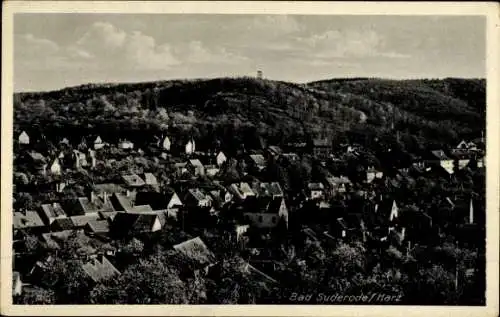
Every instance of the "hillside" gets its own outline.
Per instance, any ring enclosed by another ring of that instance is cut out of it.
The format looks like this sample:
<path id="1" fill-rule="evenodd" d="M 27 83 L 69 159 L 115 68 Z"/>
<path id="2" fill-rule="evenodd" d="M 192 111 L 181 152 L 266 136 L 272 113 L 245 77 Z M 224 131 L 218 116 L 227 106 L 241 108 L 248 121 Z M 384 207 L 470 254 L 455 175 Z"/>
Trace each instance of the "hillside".
<path id="1" fill-rule="evenodd" d="M 401 147 L 410 152 L 417 152 L 423 148 L 435 148 L 458 142 L 462 138 L 477 138 L 485 127 L 485 80 L 446 79 L 442 80 L 427 80 L 337 79 L 310 83 L 306 85 L 250 78 L 219 78 L 208 80 L 169 81 L 129 84 L 88 85 L 68 88 L 57 91 L 37 93 L 20 93 L 14 95 L 15 133 L 23 129 L 30 131 L 32 135 L 45 135 L 50 141 L 59 138 L 62 132 L 77 139 L 86 134 L 102 134 L 110 139 L 125 138 L 146 141 L 159 133 L 170 133 L 182 139 L 192 135 L 200 140 L 200 146 L 210 146 L 216 139 L 231 149 L 244 143 L 247 148 L 258 147 L 262 138 L 270 143 L 279 144 L 296 137 L 329 137 L 334 141 L 347 139 L 367 145 L 376 142 L 399 142 Z M 394 139 L 399 134 L 399 141 Z"/>

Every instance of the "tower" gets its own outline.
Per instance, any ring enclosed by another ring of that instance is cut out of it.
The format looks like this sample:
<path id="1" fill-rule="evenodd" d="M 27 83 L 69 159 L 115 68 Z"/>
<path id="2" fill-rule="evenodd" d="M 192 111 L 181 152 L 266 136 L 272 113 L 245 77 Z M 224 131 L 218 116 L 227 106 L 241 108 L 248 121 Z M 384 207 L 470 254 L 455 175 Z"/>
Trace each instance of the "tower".
<path id="1" fill-rule="evenodd" d="M 258 70 L 257 73 L 257 77 L 258 79 L 262 79 L 263 77 L 263 72 L 260 70 Z"/>

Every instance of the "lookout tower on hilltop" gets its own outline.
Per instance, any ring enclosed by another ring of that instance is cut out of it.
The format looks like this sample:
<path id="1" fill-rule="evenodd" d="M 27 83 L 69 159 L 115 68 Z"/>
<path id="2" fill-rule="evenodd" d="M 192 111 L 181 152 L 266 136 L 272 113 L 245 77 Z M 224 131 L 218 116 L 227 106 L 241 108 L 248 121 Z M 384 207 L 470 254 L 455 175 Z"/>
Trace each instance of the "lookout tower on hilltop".
<path id="1" fill-rule="evenodd" d="M 263 72 L 260 70 L 258 70 L 257 73 L 257 79 L 262 79 L 263 77 Z"/>

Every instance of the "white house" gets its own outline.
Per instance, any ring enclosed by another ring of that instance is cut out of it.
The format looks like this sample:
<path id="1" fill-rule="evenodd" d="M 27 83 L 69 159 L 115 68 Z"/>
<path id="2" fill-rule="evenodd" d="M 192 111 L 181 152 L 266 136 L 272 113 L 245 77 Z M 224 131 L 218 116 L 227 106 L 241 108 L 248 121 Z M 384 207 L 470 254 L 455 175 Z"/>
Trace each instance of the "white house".
<path id="1" fill-rule="evenodd" d="M 104 143 L 101 138 L 100 136 L 97 136 L 95 140 L 94 141 L 94 148 L 95 150 L 102 149 L 104 147 Z"/>
<path id="2" fill-rule="evenodd" d="M 439 162 L 439 164 L 444 170 L 450 174 L 454 174 L 454 160 L 450 158 L 441 150 L 436 150 L 438 151 L 432 151 L 432 153 Z"/>
<path id="3" fill-rule="evenodd" d="M 227 157 L 225 155 L 221 150 L 217 155 L 216 158 L 216 163 L 219 167 L 220 166 L 225 162 L 227 161 Z"/>
<path id="4" fill-rule="evenodd" d="M 312 199 L 317 199 L 322 197 L 324 193 L 324 185 L 321 183 L 309 183 L 308 186 L 309 194 L 309 198 Z"/>
<path id="5" fill-rule="evenodd" d="M 55 175 L 60 175 L 61 173 L 61 165 L 58 158 L 55 158 L 52 162 L 50 166 L 50 172 Z"/>
<path id="6" fill-rule="evenodd" d="M 392 205 L 389 217 L 389 221 L 391 221 L 397 218 L 398 218 L 399 212 L 398 212 L 399 210 L 397 206 L 396 201 L 394 200 Z"/>
<path id="7" fill-rule="evenodd" d="M 250 222 L 251 225 L 258 228 L 271 228 L 276 227 L 281 219 L 283 219 L 287 225 L 288 221 L 288 210 L 286 206 L 284 198 L 278 198 L 270 201 L 267 206 L 261 206 L 261 208 L 253 209 L 244 212 L 244 217 L 246 221 Z"/>
<path id="8" fill-rule="evenodd" d="M 28 135 L 24 130 L 19 136 L 18 138 L 19 144 L 24 144 L 26 145 L 30 143 L 30 139 Z"/>
<path id="9" fill-rule="evenodd" d="M 195 151 L 195 143 L 194 139 L 192 139 L 188 141 L 185 146 L 185 153 L 189 155 L 194 153 Z"/>
<path id="10" fill-rule="evenodd" d="M 120 142 L 119 147 L 122 149 L 132 149 L 134 148 L 134 144 L 131 142 L 127 140 L 125 140 Z"/>
<path id="11" fill-rule="evenodd" d="M 177 207 L 183 206 L 183 204 L 178 196 L 175 192 L 173 192 L 169 194 L 171 196 L 167 198 L 168 203 L 167 205 L 167 209 L 171 209 Z"/>
<path id="12" fill-rule="evenodd" d="M 164 140 L 160 140 L 161 144 L 160 143 L 161 148 L 162 148 L 167 151 L 170 151 L 171 147 L 171 142 L 168 136 L 166 136 L 162 139 Z"/>

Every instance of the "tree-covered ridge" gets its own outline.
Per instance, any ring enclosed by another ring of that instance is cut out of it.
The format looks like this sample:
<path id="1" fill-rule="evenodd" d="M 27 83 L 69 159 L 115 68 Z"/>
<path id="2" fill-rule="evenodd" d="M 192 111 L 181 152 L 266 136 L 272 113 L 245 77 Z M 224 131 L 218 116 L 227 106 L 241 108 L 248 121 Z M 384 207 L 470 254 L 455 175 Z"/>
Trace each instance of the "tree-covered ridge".
<path id="1" fill-rule="evenodd" d="M 193 135 L 201 140 L 200 144 L 211 144 L 202 141 L 216 139 L 230 146 L 243 143 L 249 147 L 257 146 L 259 136 L 273 143 L 282 144 L 296 137 L 359 138 L 354 141 L 368 143 L 399 133 L 401 146 L 411 152 L 425 145 L 436 149 L 459 141 L 463 138 L 477 138 L 485 127 L 485 80 L 477 79 L 409 80 L 356 79 L 324 81 L 300 84 L 243 77 L 202 80 L 166 81 L 148 83 L 87 85 L 40 93 L 15 93 L 15 129 L 32 129 L 40 133 L 45 122 L 56 122 L 52 126 L 53 131 L 42 132 L 58 134 L 58 130 L 72 131 L 73 135 L 87 135 L 87 128 L 96 133 L 114 131 L 119 131 L 120 135 L 109 134 L 110 138 L 126 137 L 135 138 L 137 131 L 150 131 L 154 133 L 165 131 L 168 125 L 178 135 Z"/>

